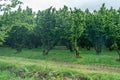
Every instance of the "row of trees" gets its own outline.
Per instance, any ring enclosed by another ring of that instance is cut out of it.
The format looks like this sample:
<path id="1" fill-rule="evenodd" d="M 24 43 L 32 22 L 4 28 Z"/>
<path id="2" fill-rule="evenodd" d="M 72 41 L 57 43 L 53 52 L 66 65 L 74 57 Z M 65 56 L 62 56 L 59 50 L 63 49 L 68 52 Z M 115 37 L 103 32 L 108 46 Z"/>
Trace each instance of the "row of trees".
<path id="1" fill-rule="evenodd" d="M 82 47 L 87 48 L 89 51 L 91 47 L 95 48 L 97 54 L 100 54 L 103 46 L 106 46 L 109 50 L 113 50 L 113 49 L 117 50 L 118 53 L 120 57 L 120 53 L 119 51 L 120 47 L 120 41 L 119 43 L 120 37 L 120 9 L 117 10 L 112 8 L 108 9 L 104 6 L 106 5 L 104 3 L 100 9 L 101 10 L 90 12 L 88 8 L 84 11 L 81 10 L 76 8 L 72 9 L 65 6 L 57 11 L 56 9 L 51 7 L 45 10 L 34 13 L 31 8 L 27 7 L 24 11 L 19 5 L 19 8 L 15 11 L 10 11 L 12 10 L 6 11 L 4 8 L 4 14 L 0 16 L 0 43 L 5 43 L 2 45 L 6 45 L 15 48 L 19 53 L 24 47 L 33 48 L 38 47 L 42 47 L 43 49 L 43 55 L 47 55 L 49 51 L 57 45 L 63 45 L 67 47 L 70 51 L 74 51 L 77 58 L 78 57 L 79 57 L 80 52 L 79 48 Z M 21 2 L 17 3 L 18 4 Z"/>

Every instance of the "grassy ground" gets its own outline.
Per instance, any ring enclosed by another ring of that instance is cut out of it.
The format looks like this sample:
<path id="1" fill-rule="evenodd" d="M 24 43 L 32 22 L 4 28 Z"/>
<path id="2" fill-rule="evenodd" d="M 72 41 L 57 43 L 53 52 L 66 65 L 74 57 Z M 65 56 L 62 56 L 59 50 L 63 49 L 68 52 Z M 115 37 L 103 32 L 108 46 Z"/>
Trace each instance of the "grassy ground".
<path id="1" fill-rule="evenodd" d="M 72 53 L 65 49 L 64 48 L 60 50 L 60 48 L 57 48 L 51 51 L 48 56 L 43 56 L 42 53 L 41 49 L 34 49 L 28 50 L 30 49 L 25 49 L 21 52 L 23 53 L 15 54 L 16 51 L 13 49 L 9 48 L 5 48 L 1 47 L 0 50 L 0 80 L 73 80 L 71 79 L 82 80 L 120 80 L 120 62 L 116 61 L 116 60 L 118 57 L 117 53 L 113 51 L 111 52 L 106 50 L 100 55 L 96 55 L 94 51 L 95 50 L 88 51 L 84 49 L 81 50 L 81 54 L 82 58 L 75 58 L 74 53 Z"/>
<path id="2" fill-rule="evenodd" d="M 118 67 L 105 66 L 91 65 L 85 65 L 70 63 L 63 62 L 59 62 L 47 61 L 47 62 L 43 60 L 37 60 L 21 58 L 11 57 L 0 57 L 0 70 L 1 72 L 0 79 L 5 80 L 9 79 L 9 76 L 11 79 L 9 80 L 44 80 L 43 78 L 41 79 L 41 74 L 45 79 L 46 80 L 71 80 L 73 78 L 78 78 L 75 80 L 120 80 L 120 68 Z M 46 75 L 49 76 L 49 79 L 45 77 Z M 51 77 L 54 77 L 54 79 L 51 79 Z M 59 78 L 59 79 L 56 78 L 60 77 Z M 68 79 L 63 79 L 66 78 Z M 79 77 L 76 77 L 77 76 Z M 38 78 L 40 79 L 37 79 Z"/>
<path id="3" fill-rule="evenodd" d="M 57 48 L 51 51 L 50 52 L 47 56 L 42 55 L 42 50 L 40 49 L 34 49 L 28 50 L 30 49 L 24 49 L 21 53 L 17 54 L 15 54 L 16 50 L 15 49 L 7 48 L 0 48 L 0 56 L 4 56 L 15 57 L 21 57 L 29 59 L 36 59 L 50 61 L 55 61 L 66 62 L 70 62 L 80 64 L 97 64 L 101 65 L 116 66 L 120 66 L 120 62 L 116 61 L 117 58 L 118 60 L 118 56 L 116 52 L 115 51 L 111 51 L 111 52 L 106 50 L 101 53 L 103 54 L 99 55 L 96 55 L 94 50 L 88 51 L 84 49 L 81 49 L 81 54 L 82 58 L 75 58 L 74 53 L 72 53 L 68 50 L 64 49 L 64 48 L 60 50 L 60 49 Z"/>

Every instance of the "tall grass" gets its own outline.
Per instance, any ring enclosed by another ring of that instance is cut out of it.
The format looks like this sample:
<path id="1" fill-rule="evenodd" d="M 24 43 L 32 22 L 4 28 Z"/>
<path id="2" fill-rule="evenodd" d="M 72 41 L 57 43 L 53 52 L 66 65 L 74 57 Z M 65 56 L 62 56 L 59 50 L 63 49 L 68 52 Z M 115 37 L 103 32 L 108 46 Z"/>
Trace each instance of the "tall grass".
<path id="1" fill-rule="evenodd" d="M 16 64 L 12 64 L 12 65 L 9 63 L 1 62 L 0 60 L 0 80 L 120 80 L 120 76 L 119 74 L 115 74 L 109 73 L 110 74 L 100 73 L 89 73 L 77 72 L 65 69 L 62 70 L 56 69 L 37 66 L 29 65 L 21 66 L 17 67 L 19 66 L 16 66 Z"/>

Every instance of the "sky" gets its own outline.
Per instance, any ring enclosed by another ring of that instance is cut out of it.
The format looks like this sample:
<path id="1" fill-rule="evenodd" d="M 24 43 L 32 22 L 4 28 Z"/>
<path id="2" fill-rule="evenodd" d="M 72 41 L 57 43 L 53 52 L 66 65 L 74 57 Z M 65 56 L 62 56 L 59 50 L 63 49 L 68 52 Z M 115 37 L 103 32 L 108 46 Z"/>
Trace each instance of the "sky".
<path id="1" fill-rule="evenodd" d="M 33 9 L 33 11 L 37 12 L 39 10 L 43 10 L 49 8 L 51 6 L 56 7 L 54 8 L 58 9 L 64 6 L 65 5 L 72 8 L 76 7 L 77 8 L 82 8 L 80 9 L 85 10 L 87 8 L 91 11 L 100 9 L 101 5 L 104 3 L 105 3 L 107 8 L 110 8 L 111 6 L 116 9 L 118 9 L 120 6 L 120 0 L 21 0 L 19 1 L 23 2 L 22 8 L 24 8 L 25 10 L 26 6 L 27 6 Z M 5 1 L 5 0 L 0 0 L 0 4 Z M 8 4 L 10 1 L 10 0 L 6 0 L 7 2 Z"/>
<path id="2" fill-rule="evenodd" d="M 84 9 L 89 8 L 90 11 L 97 10 L 100 8 L 103 3 L 105 3 L 107 8 L 110 8 L 112 6 L 114 8 L 118 9 L 120 6 L 120 0 L 19 0 L 22 1 L 24 4 L 22 6 L 24 9 L 27 5 L 28 6 L 33 9 L 33 11 L 37 12 L 39 10 L 43 10 L 49 8 L 51 6 L 56 7 L 54 8 L 58 9 L 64 6 L 65 5 L 72 8 L 77 7 L 77 8 L 81 8 L 82 10 L 86 10 Z"/>

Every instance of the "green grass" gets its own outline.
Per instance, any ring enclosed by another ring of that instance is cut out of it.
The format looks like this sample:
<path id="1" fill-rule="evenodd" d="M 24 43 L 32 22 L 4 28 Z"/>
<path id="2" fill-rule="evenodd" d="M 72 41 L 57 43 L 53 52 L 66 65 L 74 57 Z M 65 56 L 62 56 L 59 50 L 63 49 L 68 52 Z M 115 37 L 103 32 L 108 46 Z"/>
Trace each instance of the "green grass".
<path id="1" fill-rule="evenodd" d="M 38 80 L 45 80 L 43 79 L 50 80 L 64 80 L 65 77 L 67 79 L 65 80 L 69 80 L 77 78 L 76 80 L 82 79 L 83 80 L 120 80 L 120 74 L 119 76 L 120 68 L 119 70 L 120 64 L 120 62 L 116 61 L 116 60 L 118 57 L 117 53 L 114 51 L 110 51 L 104 50 L 101 55 L 96 55 L 94 50 L 88 51 L 85 49 L 81 49 L 81 54 L 82 58 L 75 58 L 74 53 L 72 53 L 68 50 L 63 47 L 60 48 L 56 47 L 55 49 L 51 50 L 49 54 L 45 56 L 43 55 L 42 54 L 42 50 L 40 49 L 22 49 L 24 50 L 20 53 L 18 54 L 14 53 L 17 51 L 14 49 L 13 49 L 5 47 L 0 47 L 0 80 Z M 47 76 L 46 78 L 43 74 L 46 74 Z M 20 74 L 21 70 L 24 73 Z M 39 78 L 43 77 L 42 78 L 42 79 Z M 66 63 L 67 62 L 69 63 Z M 112 66 L 114 67 L 111 67 Z M 116 66 L 118 67 L 115 67 Z"/>
<path id="2" fill-rule="evenodd" d="M 63 48 L 58 48 L 58 47 L 50 51 L 51 52 L 47 55 L 46 56 L 42 55 L 42 50 L 40 49 L 22 49 L 24 50 L 20 53 L 18 54 L 14 53 L 17 51 L 14 49 L 13 49 L 5 47 L 0 47 L 0 80 L 38 80 L 36 79 L 41 77 L 39 76 L 46 77 L 42 74 L 46 74 L 47 76 L 46 80 L 63 80 L 65 79 L 62 79 L 67 77 L 67 80 L 72 77 L 73 78 L 83 78 L 83 80 L 120 80 L 120 62 L 116 61 L 116 60 L 118 57 L 117 53 L 115 51 L 111 51 L 105 50 L 99 55 L 96 55 L 94 50 L 88 51 L 85 49 L 81 49 L 81 54 L 82 58 L 75 58 L 74 53 L 70 52 L 66 49 L 62 47 Z M 22 76 L 17 74 L 21 72 L 22 70 L 23 72 Z M 24 78 L 22 77 L 24 74 Z M 68 75 L 66 76 L 64 77 L 64 75 Z M 29 76 L 32 75 L 32 77 Z"/>
<path id="3" fill-rule="evenodd" d="M 0 56 L 4 56 L 15 57 L 21 57 L 29 59 L 36 59 L 40 60 L 53 61 L 68 62 L 82 64 L 94 64 L 101 65 L 116 66 L 120 66 L 120 62 L 116 61 L 117 58 L 118 60 L 118 56 L 116 52 L 114 51 L 109 51 L 105 50 L 100 54 L 102 55 L 96 55 L 94 50 L 88 51 L 84 49 L 81 49 L 81 54 L 82 58 L 75 58 L 74 53 L 71 53 L 70 51 L 63 48 L 64 49 L 59 49 L 57 48 L 53 50 L 51 50 L 49 54 L 45 56 L 43 55 L 42 54 L 42 50 L 40 49 L 30 49 L 32 50 L 27 49 L 23 49 L 23 51 L 21 53 L 17 54 L 15 54 L 16 50 L 14 49 L 9 48 L 5 48 L 1 47 L 0 50 Z"/>
<path id="4" fill-rule="evenodd" d="M 71 80 L 71 78 L 75 80 L 80 80 L 78 79 L 82 80 L 120 80 L 120 75 L 118 74 L 106 73 L 102 72 L 104 73 L 91 72 L 93 73 L 78 71 L 72 70 L 72 68 L 62 67 L 55 66 L 53 67 L 44 65 L 44 63 L 45 63 L 47 62 L 43 62 L 39 60 L 35 61 L 37 60 L 35 60 L 20 58 L 10 57 L 12 58 L 6 57 L 0 57 L 1 58 L 0 61 L 0 80 L 38 80 L 36 79 L 40 80 L 65 80 L 63 79 L 67 77 L 67 80 Z M 49 62 L 49 64 L 53 64 L 54 63 Z M 42 76 L 42 79 L 41 78 L 40 76 Z M 37 63 L 42 63 L 40 64 Z M 76 77 L 77 79 L 75 79 Z M 45 76 L 46 75 L 48 76 Z"/>

